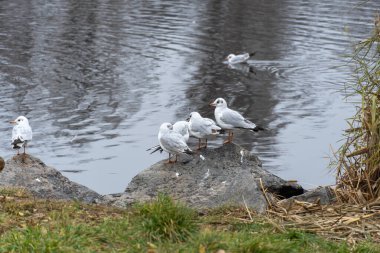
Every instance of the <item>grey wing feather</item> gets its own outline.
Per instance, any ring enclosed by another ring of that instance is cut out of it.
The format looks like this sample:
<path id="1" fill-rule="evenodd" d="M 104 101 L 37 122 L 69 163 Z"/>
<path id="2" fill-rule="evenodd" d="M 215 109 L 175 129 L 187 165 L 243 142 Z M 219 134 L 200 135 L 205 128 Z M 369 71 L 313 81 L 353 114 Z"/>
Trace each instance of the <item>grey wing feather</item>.
<path id="1" fill-rule="evenodd" d="M 208 123 L 210 122 L 204 121 L 204 119 L 201 120 L 203 121 L 197 121 L 192 123 L 192 129 L 195 129 L 193 130 L 202 134 L 209 134 L 207 133 L 211 131 L 209 129 L 211 125 L 211 124 Z"/>
<path id="2" fill-rule="evenodd" d="M 169 151 L 173 152 L 174 153 L 183 153 L 188 147 L 185 142 L 183 138 L 180 134 L 176 133 L 172 133 L 162 136 L 161 140 L 160 140 L 162 145 Z"/>
<path id="3" fill-rule="evenodd" d="M 242 115 L 235 111 L 227 108 L 223 111 L 221 116 L 220 119 L 224 122 L 228 124 L 234 125 L 235 126 L 239 126 L 237 125 L 244 121 L 244 117 Z"/>
<path id="4" fill-rule="evenodd" d="M 252 122 L 246 119 L 239 113 L 235 111 L 228 108 L 227 109 L 223 111 L 221 118 L 222 121 L 228 124 L 230 124 L 238 128 L 247 128 L 252 129 L 256 127 L 256 125 Z"/>
<path id="5" fill-rule="evenodd" d="M 245 61 L 249 59 L 249 57 L 250 57 L 248 53 L 244 53 L 246 54 L 243 54 L 235 56 L 234 61 L 233 59 L 233 63 L 240 63 Z"/>

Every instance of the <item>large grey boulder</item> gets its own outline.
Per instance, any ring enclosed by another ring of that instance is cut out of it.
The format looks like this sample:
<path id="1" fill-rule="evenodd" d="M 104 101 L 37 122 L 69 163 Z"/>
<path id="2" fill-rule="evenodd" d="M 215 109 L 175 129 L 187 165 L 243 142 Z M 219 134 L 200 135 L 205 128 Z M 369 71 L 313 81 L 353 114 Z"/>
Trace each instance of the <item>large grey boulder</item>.
<path id="1" fill-rule="evenodd" d="M 5 162 L 5 168 L 0 173 L 0 187 L 20 187 L 25 188 L 35 196 L 41 198 L 49 198 L 71 200 L 75 199 L 86 202 L 93 202 L 95 199 L 100 197 L 100 195 L 84 186 L 71 181 L 65 177 L 57 170 L 44 164 L 41 160 L 28 154 L 24 155 L 17 155 Z"/>
<path id="2" fill-rule="evenodd" d="M 186 163 L 178 162 L 174 164 L 167 164 L 163 161 L 158 162 L 135 176 L 127 187 L 124 193 L 115 194 L 104 196 L 100 202 L 106 203 L 122 207 L 138 201 L 147 201 L 155 198 L 159 192 L 165 193 L 182 202 L 199 209 L 210 208 L 225 205 L 246 205 L 254 209 L 258 212 L 262 212 L 266 210 L 267 204 L 261 189 L 260 178 L 262 181 L 263 187 L 274 194 L 286 197 L 302 194 L 304 191 L 301 186 L 289 183 L 263 169 L 261 161 L 253 154 L 235 144 L 227 144 L 218 148 L 212 149 L 211 148 L 203 149 L 190 160 Z"/>

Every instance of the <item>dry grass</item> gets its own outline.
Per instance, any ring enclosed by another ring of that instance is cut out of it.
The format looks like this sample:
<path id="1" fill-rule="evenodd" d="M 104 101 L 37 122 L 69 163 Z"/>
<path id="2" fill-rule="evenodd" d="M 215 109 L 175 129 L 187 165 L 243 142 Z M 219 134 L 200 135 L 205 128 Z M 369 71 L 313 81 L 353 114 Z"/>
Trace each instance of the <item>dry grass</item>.
<path id="1" fill-rule="evenodd" d="M 351 245 L 355 245 L 364 240 L 370 240 L 380 244 L 380 201 L 367 206 L 346 204 L 337 203 L 333 205 L 321 205 L 318 203 L 311 203 L 294 200 L 289 203 L 289 201 L 285 204 L 280 202 L 267 212 L 270 219 L 285 231 L 290 228 L 296 228 L 306 232 L 314 233 L 333 240 L 346 242 Z"/>
<path id="2" fill-rule="evenodd" d="M 355 77 L 354 75 L 355 82 L 351 83 L 349 88 L 353 95 L 359 95 L 362 102 L 358 104 L 356 115 L 349 120 L 349 128 L 346 132 L 346 142 L 340 149 L 336 155 L 337 184 L 336 191 L 338 200 L 344 203 L 365 204 L 378 200 L 380 196 L 380 107 L 379 99 L 380 95 L 380 18 L 376 17 L 374 31 L 370 38 L 358 44 L 354 54 L 353 59 L 356 64 Z"/>

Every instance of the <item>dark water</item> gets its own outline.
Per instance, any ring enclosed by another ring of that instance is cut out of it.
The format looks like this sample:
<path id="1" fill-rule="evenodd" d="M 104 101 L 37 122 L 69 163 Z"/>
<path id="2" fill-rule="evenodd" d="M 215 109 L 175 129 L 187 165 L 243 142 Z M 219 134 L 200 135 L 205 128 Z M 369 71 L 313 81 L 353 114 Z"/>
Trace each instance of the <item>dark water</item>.
<path id="1" fill-rule="evenodd" d="M 338 0 L 308 1 L 289 0 L 285 1 L 236 0 L 188 1 L 131 1 L 123 0 L 109 1 L 83 0 L 79 1 L 16 0 L 0 2 L 0 104 L 1 155 L 9 158 L 15 153 L 10 147 L 11 126 L 7 122 L 19 115 L 27 115 L 34 130 L 34 138 L 29 151 L 47 163 L 63 171 L 64 175 L 101 193 L 121 192 L 136 173 L 157 161 L 166 158 L 166 154 L 149 155 L 144 149 L 157 144 L 157 131 L 162 122 L 184 119 L 190 111 L 199 111 L 203 116 L 213 117 L 213 110 L 207 105 L 213 98 L 224 97 L 230 105 L 258 124 L 270 129 L 264 133 L 236 132 L 236 143 L 255 151 L 264 162 L 264 166 L 284 178 L 297 180 L 306 187 L 334 182 L 334 178 L 328 171 L 330 146 L 338 147 L 345 121 L 353 112 L 353 106 L 344 102 L 343 85 L 349 78 L 351 69 L 344 55 L 349 54 L 354 43 L 367 36 L 372 29 L 375 12 L 380 9 L 380 1 L 359 2 Z M 222 63 L 227 53 L 257 50 L 257 56 L 248 62 L 255 74 L 247 71 L 247 66 L 232 70 Z M 221 145 L 223 138 L 213 140 L 213 146 Z"/>

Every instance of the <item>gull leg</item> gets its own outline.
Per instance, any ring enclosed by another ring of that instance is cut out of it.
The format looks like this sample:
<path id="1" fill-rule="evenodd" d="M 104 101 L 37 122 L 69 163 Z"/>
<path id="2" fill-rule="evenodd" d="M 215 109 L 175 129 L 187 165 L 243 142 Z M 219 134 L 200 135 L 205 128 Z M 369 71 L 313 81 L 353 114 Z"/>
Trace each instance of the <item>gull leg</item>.
<path id="1" fill-rule="evenodd" d="M 230 143 L 231 141 L 231 130 L 228 130 L 228 136 L 227 140 L 224 141 L 224 144 Z"/>
<path id="2" fill-rule="evenodd" d="M 167 162 L 164 162 L 168 164 L 172 163 L 171 159 L 170 161 L 171 156 L 169 152 L 169 157 Z"/>
<path id="3" fill-rule="evenodd" d="M 198 149 L 196 150 L 200 150 L 201 148 L 201 139 L 198 139 Z"/>
<path id="4" fill-rule="evenodd" d="M 201 140 L 203 139 L 199 139 L 198 149 L 196 150 L 199 150 L 207 146 L 207 145 L 206 143 L 206 146 L 202 146 L 201 144 L 202 144 Z M 206 141 L 207 142 L 207 138 Z"/>
<path id="5" fill-rule="evenodd" d="M 23 145 L 24 150 L 23 154 L 25 155 L 26 154 L 25 149 L 26 149 L 26 145 L 27 145 L 25 141 L 24 147 Z"/>
<path id="6" fill-rule="evenodd" d="M 201 146 L 201 148 L 207 148 L 207 139 L 205 139 L 205 145 Z"/>

